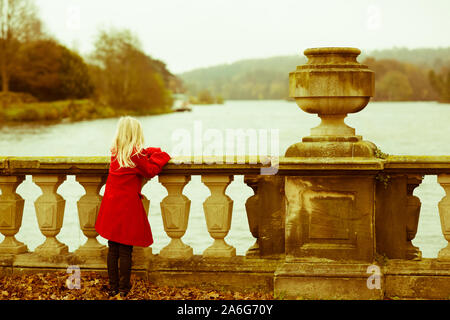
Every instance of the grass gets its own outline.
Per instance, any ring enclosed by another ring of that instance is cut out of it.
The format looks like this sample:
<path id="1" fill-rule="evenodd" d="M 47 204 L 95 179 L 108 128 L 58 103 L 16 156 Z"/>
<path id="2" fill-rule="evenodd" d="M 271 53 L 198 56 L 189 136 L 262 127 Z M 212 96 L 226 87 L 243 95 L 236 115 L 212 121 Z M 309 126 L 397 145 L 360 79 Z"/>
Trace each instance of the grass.
<path id="1" fill-rule="evenodd" d="M 66 100 L 47 102 L 34 102 L 22 103 L 18 102 L 12 103 L 7 106 L 0 107 L 0 123 L 39 122 L 52 121 L 50 122 L 69 121 L 69 122 L 104 118 L 118 117 L 124 115 L 139 116 L 166 113 L 168 110 L 159 109 L 143 110 L 113 109 L 112 107 L 100 104 L 88 99 L 82 99 L 80 100 Z"/>

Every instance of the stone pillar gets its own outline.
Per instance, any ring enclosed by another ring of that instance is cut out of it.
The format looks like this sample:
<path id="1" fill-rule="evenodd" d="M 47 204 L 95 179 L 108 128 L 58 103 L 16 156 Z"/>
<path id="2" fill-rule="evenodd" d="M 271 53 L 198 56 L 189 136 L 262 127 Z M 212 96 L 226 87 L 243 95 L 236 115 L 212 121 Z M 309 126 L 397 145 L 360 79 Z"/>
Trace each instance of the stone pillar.
<path id="1" fill-rule="evenodd" d="M 284 183 L 284 177 L 275 175 L 271 176 L 245 176 L 244 181 L 254 190 L 255 194 L 247 199 L 246 208 L 250 230 L 253 236 L 257 239 L 254 245 L 247 251 L 246 256 L 250 257 L 252 256 L 268 258 L 276 258 L 280 255 L 284 254 L 285 250 L 285 206 Z"/>
<path id="2" fill-rule="evenodd" d="M 419 260 L 421 259 L 422 255 L 421 251 L 411 243 L 415 237 L 417 232 L 420 214 L 421 206 L 421 202 L 418 197 L 413 195 L 414 189 L 422 183 L 423 177 L 422 175 L 408 175 L 407 180 L 407 209 L 406 234 L 407 238 L 405 257 L 406 259 Z"/>
<path id="3" fill-rule="evenodd" d="M 182 194 L 183 189 L 192 178 L 189 176 L 175 176 L 167 175 L 167 176 L 158 176 L 159 182 L 168 190 L 168 194 L 160 203 L 164 227 L 165 231 L 171 239 L 169 244 L 160 251 L 160 256 L 164 258 L 187 259 L 193 256 L 193 249 L 189 246 L 183 243 L 181 239 L 185 233 L 188 225 L 191 201 L 186 196 Z"/>
<path id="4" fill-rule="evenodd" d="M 439 251 L 437 260 L 440 261 L 446 261 L 446 262 L 450 261 L 450 174 L 439 174 L 438 177 L 438 181 L 439 183 L 445 191 L 445 196 L 441 200 L 438 205 L 440 217 L 442 232 L 445 238 L 449 242 L 447 246 Z"/>
<path id="5" fill-rule="evenodd" d="M 95 225 L 102 199 L 102 197 L 99 193 L 106 180 L 106 176 L 84 176 L 80 175 L 75 178 L 84 188 L 86 192 L 79 200 L 77 203 L 80 226 L 85 236 L 88 238 L 84 245 L 77 249 L 74 253 L 80 256 L 90 258 L 103 258 L 106 254 L 106 247 L 98 242 L 97 239 L 98 234 L 95 229 Z"/>
<path id="6" fill-rule="evenodd" d="M 370 290 L 367 286 L 367 267 L 373 263 L 375 250 L 374 200 L 375 190 L 375 177 L 382 164 L 375 156 L 377 148 L 373 143 L 363 140 L 361 136 L 355 134 L 355 129 L 345 124 L 344 120 L 347 114 L 358 112 L 366 106 L 374 92 L 374 73 L 356 60 L 361 50 L 354 48 L 316 48 L 304 50 L 308 61 L 289 74 L 289 93 L 301 109 L 309 113 L 316 114 L 322 119 L 319 126 L 311 129 L 311 135 L 288 148 L 285 154 L 286 157 L 317 159 L 317 165 L 323 165 L 324 170 L 306 175 L 285 176 L 286 211 L 285 228 L 285 247 L 286 261 L 275 273 L 274 288 L 276 292 L 282 292 L 289 298 L 301 297 L 315 299 L 357 299 L 378 298 L 382 297 L 381 290 Z M 332 173 L 327 173 L 327 166 L 342 162 L 343 157 L 346 161 L 341 170 L 336 170 Z M 363 159 L 372 164 L 362 171 L 357 163 Z"/>
<path id="7" fill-rule="evenodd" d="M 376 198 L 375 213 L 376 235 L 376 247 L 377 253 L 391 259 L 409 259 L 417 260 L 421 258 L 421 253 L 419 249 L 412 245 L 412 241 L 416 235 L 420 213 L 421 203 L 419 198 L 413 195 L 413 191 L 422 182 L 422 175 L 408 174 L 389 173 L 389 175 L 385 174 L 381 174 L 376 177 Z"/>
<path id="8" fill-rule="evenodd" d="M 286 176 L 285 188 L 287 204 L 286 231 L 286 258 L 297 258 L 311 256 L 335 259 L 350 259 L 366 261 L 372 261 L 374 253 L 373 214 L 375 174 L 341 175 L 330 176 Z M 331 160 L 344 157 L 352 158 L 356 157 L 375 158 L 376 147 L 372 142 L 363 141 L 361 136 L 355 135 L 355 129 L 349 127 L 343 122 L 348 113 L 353 113 L 364 109 L 374 92 L 374 74 L 364 65 L 359 64 L 356 59 L 361 50 L 354 48 L 315 48 L 304 50 L 308 60 L 307 64 L 297 67 L 295 72 L 290 73 L 289 81 L 290 85 L 289 92 L 301 109 L 309 113 L 317 114 L 323 120 L 319 126 L 311 129 L 311 135 L 303 138 L 301 142 L 291 145 L 286 152 L 285 157 L 311 157 Z M 352 168 L 351 159 L 348 166 Z"/>
<path id="9" fill-rule="evenodd" d="M 34 175 L 32 179 L 34 183 L 40 187 L 43 193 L 34 203 L 39 227 L 42 233 L 46 238 L 45 242 L 35 249 L 35 253 L 45 256 L 46 255 L 58 255 L 68 253 L 68 247 L 56 239 L 56 235 L 59 233 L 63 223 L 65 204 L 65 200 L 57 192 L 58 187 L 63 183 L 66 178 L 64 175 Z"/>
<path id="10" fill-rule="evenodd" d="M 20 195 L 16 193 L 16 189 L 22 182 L 26 178 L 23 176 L 0 176 L 0 188 L 2 192 L 0 196 L 0 231 L 5 237 L 2 243 L 0 243 L 0 254 L 16 254 L 28 252 L 27 246 L 20 242 L 15 237 L 15 235 L 20 229 L 22 222 L 24 204 L 24 200 Z"/>
<path id="11" fill-rule="evenodd" d="M 254 244 L 247 250 L 246 255 L 248 257 L 260 257 L 259 244 L 259 217 L 261 213 L 260 199 L 258 193 L 258 184 L 259 180 L 258 176 L 248 176 L 244 176 L 244 181 L 248 186 L 252 188 L 254 194 L 247 199 L 245 204 L 246 210 L 249 226 L 250 231 L 252 235 L 256 240 Z"/>
<path id="12" fill-rule="evenodd" d="M 149 215 L 150 201 L 145 195 L 141 193 L 141 200 L 145 210 L 147 214 L 147 216 Z M 145 185 L 149 180 L 150 179 L 143 178 L 142 185 L 142 189 Z"/>
<path id="13" fill-rule="evenodd" d="M 147 247 L 143 248 L 145 247 L 134 246 L 133 249 L 132 260 L 133 266 L 141 265 L 139 266 L 145 265 L 149 258 L 152 254 L 152 248 L 151 246 Z M 143 194 L 141 192 L 141 200 L 145 211 L 148 218 L 150 205 L 150 200 Z M 145 185 L 145 184 L 150 180 L 146 178 L 142 178 L 142 182 L 141 189 L 143 189 Z"/>
<path id="14" fill-rule="evenodd" d="M 226 187 L 233 181 L 233 176 L 221 175 L 203 175 L 201 179 L 204 184 L 209 188 L 211 194 L 205 201 L 203 205 L 208 231 L 214 240 L 213 244 L 203 252 L 203 257 L 232 257 L 236 255 L 236 249 L 232 246 L 226 243 L 224 239 L 230 230 L 232 216 L 233 200 L 225 194 Z"/>
<path id="15" fill-rule="evenodd" d="M 261 257 L 270 257 L 277 258 L 285 253 L 285 215 L 286 211 L 285 190 L 285 179 L 283 176 L 273 175 L 268 175 L 266 176 L 262 176 L 259 182 L 258 191 L 260 198 L 260 203 L 262 210 L 260 213 L 259 226 L 259 239 L 260 253 Z"/>

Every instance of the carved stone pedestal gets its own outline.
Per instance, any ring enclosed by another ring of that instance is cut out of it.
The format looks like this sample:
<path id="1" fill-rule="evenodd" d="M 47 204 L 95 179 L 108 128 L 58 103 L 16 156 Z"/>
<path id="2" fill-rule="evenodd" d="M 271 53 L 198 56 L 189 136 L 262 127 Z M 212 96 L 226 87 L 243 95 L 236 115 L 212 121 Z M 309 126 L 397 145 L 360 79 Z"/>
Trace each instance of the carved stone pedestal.
<path id="1" fill-rule="evenodd" d="M 367 288 L 367 267 L 374 261 L 375 247 L 375 176 L 382 167 L 381 161 L 376 158 L 376 145 L 355 134 L 355 129 L 345 124 L 344 120 L 347 114 L 358 112 L 365 108 L 374 93 L 374 73 L 366 66 L 359 63 L 356 57 L 362 52 L 355 48 L 314 48 L 305 50 L 308 62 L 289 74 L 289 94 L 303 111 L 318 115 L 321 119 L 320 125 L 311 129 L 311 135 L 292 145 L 285 151 L 285 156 L 312 163 L 320 169 L 316 175 L 310 173 L 286 176 L 285 181 L 286 213 L 285 228 L 285 262 L 275 273 L 274 290 L 290 298 L 331 299 L 358 299 L 381 298 L 381 291 L 375 293 Z M 335 167 L 335 172 L 329 169 Z"/>

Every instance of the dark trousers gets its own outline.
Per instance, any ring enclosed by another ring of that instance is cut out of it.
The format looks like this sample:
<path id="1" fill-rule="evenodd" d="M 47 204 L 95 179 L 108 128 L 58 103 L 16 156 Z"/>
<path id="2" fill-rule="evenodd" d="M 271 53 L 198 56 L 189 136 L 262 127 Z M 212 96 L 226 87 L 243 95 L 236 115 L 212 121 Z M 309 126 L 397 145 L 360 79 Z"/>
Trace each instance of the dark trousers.
<path id="1" fill-rule="evenodd" d="M 128 292 L 131 288 L 130 280 L 131 272 L 132 258 L 132 254 L 133 246 L 129 245 L 126 245 L 111 241 L 108 241 L 108 247 L 109 245 L 107 260 L 107 266 L 109 279 L 110 289 L 114 290 L 118 290 L 121 292 Z"/>

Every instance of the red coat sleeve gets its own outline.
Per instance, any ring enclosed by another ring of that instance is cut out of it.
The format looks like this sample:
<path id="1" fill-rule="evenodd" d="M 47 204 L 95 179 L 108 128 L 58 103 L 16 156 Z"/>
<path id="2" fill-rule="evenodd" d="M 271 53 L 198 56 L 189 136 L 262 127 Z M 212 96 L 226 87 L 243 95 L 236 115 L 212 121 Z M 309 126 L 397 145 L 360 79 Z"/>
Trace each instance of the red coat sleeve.
<path id="1" fill-rule="evenodd" d="M 136 162 L 136 167 L 142 176 L 150 179 L 160 173 L 165 164 L 171 159 L 170 155 L 163 151 L 159 148 L 148 148 L 144 149 L 141 156 L 139 156 Z"/>
<path id="2" fill-rule="evenodd" d="M 153 153 L 158 152 L 162 152 L 160 148 L 148 147 L 150 148 L 146 148 L 141 151 L 144 153 L 150 155 Z"/>

